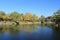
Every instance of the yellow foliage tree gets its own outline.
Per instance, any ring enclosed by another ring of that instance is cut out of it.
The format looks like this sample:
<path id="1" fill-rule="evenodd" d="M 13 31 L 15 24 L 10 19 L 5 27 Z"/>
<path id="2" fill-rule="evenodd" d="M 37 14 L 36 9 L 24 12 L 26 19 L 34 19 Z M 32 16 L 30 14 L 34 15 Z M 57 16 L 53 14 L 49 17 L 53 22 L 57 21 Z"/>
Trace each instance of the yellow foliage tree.
<path id="1" fill-rule="evenodd" d="M 25 20 L 31 21 L 32 15 L 32 14 L 27 12 L 24 16 L 24 20 L 27 21 Z"/>
<path id="2" fill-rule="evenodd" d="M 35 13 L 32 17 L 32 21 L 38 21 L 38 17 Z"/>
<path id="3" fill-rule="evenodd" d="M 3 19 L 6 20 L 10 19 L 10 14 L 7 14 L 3 16 Z"/>

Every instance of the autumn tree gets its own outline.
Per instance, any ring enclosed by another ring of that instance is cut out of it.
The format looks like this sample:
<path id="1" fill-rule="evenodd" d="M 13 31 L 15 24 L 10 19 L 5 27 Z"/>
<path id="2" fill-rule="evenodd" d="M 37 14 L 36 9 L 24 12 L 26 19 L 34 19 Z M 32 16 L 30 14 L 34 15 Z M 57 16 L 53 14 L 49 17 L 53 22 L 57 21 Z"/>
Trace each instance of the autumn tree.
<path id="1" fill-rule="evenodd" d="M 7 21 L 11 19 L 10 16 L 10 14 L 5 14 L 3 17 L 4 20 Z"/>
<path id="2" fill-rule="evenodd" d="M 38 21 L 38 17 L 35 13 L 32 17 L 32 21 Z"/>
<path id="3" fill-rule="evenodd" d="M 24 16 L 24 20 L 27 21 L 31 21 L 32 15 L 31 13 L 26 12 Z"/>

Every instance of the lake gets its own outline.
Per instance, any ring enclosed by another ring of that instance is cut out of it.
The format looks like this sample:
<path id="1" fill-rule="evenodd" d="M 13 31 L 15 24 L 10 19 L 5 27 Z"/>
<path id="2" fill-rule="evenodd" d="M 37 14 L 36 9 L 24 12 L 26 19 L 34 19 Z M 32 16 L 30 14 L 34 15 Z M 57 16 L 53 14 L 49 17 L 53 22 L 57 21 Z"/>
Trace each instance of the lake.
<path id="1" fill-rule="evenodd" d="M 33 24 L 29 24 L 31 25 L 9 25 L 11 26 L 7 25 L 4 25 L 0 26 L 0 40 L 59 40 L 60 38 L 60 31 L 55 29 L 54 27 L 46 25 L 42 24 L 44 25 Z"/>

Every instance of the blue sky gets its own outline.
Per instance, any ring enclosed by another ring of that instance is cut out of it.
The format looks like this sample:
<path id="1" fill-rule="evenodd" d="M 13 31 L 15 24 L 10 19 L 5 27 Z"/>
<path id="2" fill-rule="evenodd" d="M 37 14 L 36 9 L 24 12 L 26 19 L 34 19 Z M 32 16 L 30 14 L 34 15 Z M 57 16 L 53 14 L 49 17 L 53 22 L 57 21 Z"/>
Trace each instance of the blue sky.
<path id="1" fill-rule="evenodd" d="M 16 11 L 20 13 L 31 12 L 29 13 L 36 14 L 38 16 L 44 15 L 45 16 L 51 16 L 53 13 L 54 12 L 60 9 L 60 0 L 0 0 L 0 11 L 3 11 L 7 13 L 12 13 L 10 12 Z"/>

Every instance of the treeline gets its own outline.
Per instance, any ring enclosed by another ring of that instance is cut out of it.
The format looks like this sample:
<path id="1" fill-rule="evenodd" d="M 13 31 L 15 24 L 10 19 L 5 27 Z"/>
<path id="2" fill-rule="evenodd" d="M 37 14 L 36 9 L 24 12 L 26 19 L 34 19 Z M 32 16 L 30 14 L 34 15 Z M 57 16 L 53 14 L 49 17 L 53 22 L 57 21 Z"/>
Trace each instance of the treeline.
<path id="1" fill-rule="evenodd" d="M 25 14 L 19 13 L 18 12 L 14 11 L 14 12 L 6 14 L 5 12 L 2 11 L 0 11 L 0 22 L 2 19 L 3 21 L 18 21 L 18 22 L 23 22 L 24 20 L 25 22 L 34 22 L 37 21 L 38 23 L 39 21 L 47 21 L 48 20 L 54 21 L 57 20 L 56 17 L 57 16 L 58 20 L 60 19 L 60 10 L 58 10 L 57 12 L 54 12 L 52 16 L 45 17 L 44 15 L 42 15 L 39 17 L 36 14 L 32 14 L 32 13 L 26 12 Z M 57 16 L 57 15 L 59 15 Z M 58 17 L 59 16 L 59 17 Z"/>
<path id="2" fill-rule="evenodd" d="M 24 14 L 19 13 L 15 11 L 11 13 L 6 14 L 5 12 L 1 11 L 0 12 L 0 20 L 1 18 L 5 21 L 10 21 L 8 20 L 13 21 L 30 21 L 28 22 L 33 21 L 31 22 L 35 21 L 39 21 L 41 19 L 35 14 L 34 14 L 27 12 Z M 43 16 L 42 16 L 43 18 L 45 17 Z"/>

